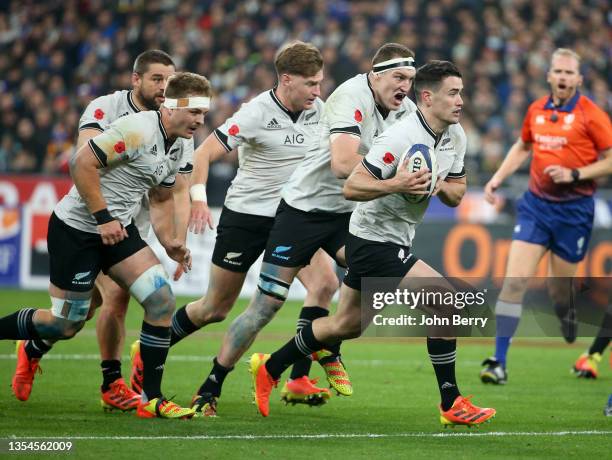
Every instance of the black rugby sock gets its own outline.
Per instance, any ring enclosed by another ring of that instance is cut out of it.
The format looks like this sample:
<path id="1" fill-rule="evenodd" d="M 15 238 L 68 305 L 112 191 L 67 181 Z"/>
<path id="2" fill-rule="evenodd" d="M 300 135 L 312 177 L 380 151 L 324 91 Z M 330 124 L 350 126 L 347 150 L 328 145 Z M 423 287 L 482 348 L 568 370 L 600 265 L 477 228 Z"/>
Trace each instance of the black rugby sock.
<path id="1" fill-rule="evenodd" d="M 431 338 L 427 337 L 427 344 L 428 351 L 436 376 L 441 397 L 441 402 L 442 410 L 446 411 L 452 407 L 453 402 L 460 394 L 456 381 L 455 370 L 456 348 L 456 340 L 447 340 L 436 338 Z"/>
<path id="2" fill-rule="evenodd" d="M 318 318 L 328 316 L 329 314 L 329 310 L 318 306 L 304 306 L 301 310 L 297 325 L 297 332 L 299 333 L 304 326 L 312 323 L 312 321 Z M 312 364 L 312 360 L 308 358 L 302 358 L 293 365 L 290 377 L 292 379 L 297 379 L 304 376 L 308 376 Z"/>
<path id="3" fill-rule="evenodd" d="M 216 397 L 220 397 L 224 381 L 229 372 L 231 372 L 235 367 L 227 368 L 219 364 L 216 357 L 213 360 L 213 367 L 209 374 L 207 378 L 201 386 L 197 393 L 197 394 L 202 395 L 205 393 L 209 393 Z"/>
<path id="4" fill-rule="evenodd" d="M 193 323 L 189 318 L 186 309 L 187 305 L 185 305 L 175 311 L 172 318 L 171 331 L 171 337 L 170 346 L 172 346 L 187 336 L 200 329 L 200 328 Z"/>

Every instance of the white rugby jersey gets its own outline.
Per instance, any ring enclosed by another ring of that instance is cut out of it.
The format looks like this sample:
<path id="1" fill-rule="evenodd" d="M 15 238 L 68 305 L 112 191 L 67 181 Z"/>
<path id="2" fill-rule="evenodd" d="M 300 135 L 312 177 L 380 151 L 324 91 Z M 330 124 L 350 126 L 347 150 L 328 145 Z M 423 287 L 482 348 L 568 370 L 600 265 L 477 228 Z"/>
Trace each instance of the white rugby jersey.
<path id="1" fill-rule="evenodd" d="M 465 176 L 464 159 L 466 148 L 466 135 L 460 124 L 450 125 L 440 136 L 436 136 L 421 113 L 417 111 L 391 127 L 376 139 L 371 149 L 362 161 L 365 168 L 377 179 L 387 179 L 395 175 L 402 154 L 418 144 L 427 146 L 431 155 L 435 155 L 438 163 L 438 181 L 447 178 L 460 178 Z M 421 221 L 429 203 L 429 198 L 419 203 L 409 203 L 402 194 L 391 194 L 366 202 L 360 202 L 351 216 L 349 232 L 357 237 L 373 241 L 388 242 L 410 247 L 415 234 L 415 228 Z"/>
<path id="2" fill-rule="evenodd" d="M 130 90 L 121 90 L 110 94 L 98 97 L 90 102 L 83 113 L 79 121 L 79 130 L 86 129 L 96 129 L 100 131 L 106 131 L 112 123 L 121 117 L 140 112 L 140 110 L 133 100 L 133 92 Z M 148 195 L 145 194 L 141 204 L 141 209 L 136 215 L 134 220 L 142 237 L 146 237 L 150 231 L 150 220 Z M 179 171 L 181 173 L 187 174 L 192 172 L 193 166 L 194 141 L 192 137 L 191 139 L 180 139 L 183 143 L 183 162 Z"/>
<path id="3" fill-rule="evenodd" d="M 142 198 L 152 188 L 159 185 L 167 187 L 172 187 L 180 167 L 183 162 L 184 144 L 182 137 L 171 143 L 161 122 L 161 113 L 156 111 L 144 111 L 119 118 L 108 129 L 89 141 L 90 146 L 102 167 L 99 171 L 101 191 L 107 203 L 107 207 L 112 216 L 127 227 L 139 211 Z M 76 229 L 92 233 L 98 233 L 97 224 L 74 185 L 68 193 L 57 205 L 54 211 L 59 218 L 67 224 Z M 118 156 L 120 162 L 108 166 L 107 161 L 111 158 L 115 163 Z"/>
<path id="4" fill-rule="evenodd" d="M 262 93 L 241 106 L 239 110 L 214 131 L 216 137 L 228 151 L 238 147 L 239 168 L 226 195 L 225 206 L 235 212 L 271 217 L 275 216 L 280 199 L 280 190 L 287 180 L 304 157 L 314 137 L 322 113 L 323 103 L 318 97 L 311 109 L 298 112 L 291 112 L 279 101 L 272 89 Z"/>
<path id="5" fill-rule="evenodd" d="M 336 133 L 346 133 L 360 136 L 359 154 L 364 155 L 368 152 L 375 138 L 387 128 L 416 110 L 415 104 L 406 97 L 398 110 L 389 112 L 377 105 L 366 74 L 360 74 L 343 83 L 330 95 L 325 104 L 317 136 L 307 154 L 305 159 L 296 169 L 283 189 L 281 195 L 290 206 L 307 212 L 316 211 L 339 213 L 352 212 L 356 203 L 345 200 L 342 194 L 344 179 L 337 179 L 331 169 L 330 135 Z"/>

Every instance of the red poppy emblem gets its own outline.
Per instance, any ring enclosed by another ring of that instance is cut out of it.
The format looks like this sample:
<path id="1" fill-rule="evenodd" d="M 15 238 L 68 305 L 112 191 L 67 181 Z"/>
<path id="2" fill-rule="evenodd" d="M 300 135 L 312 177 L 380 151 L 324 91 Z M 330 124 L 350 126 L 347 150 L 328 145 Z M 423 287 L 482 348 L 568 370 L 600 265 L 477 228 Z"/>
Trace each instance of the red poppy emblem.
<path id="1" fill-rule="evenodd" d="M 94 117 L 98 120 L 99 120 L 103 119 L 104 115 L 104 114 L 103 110 L 99 109 L 96 109 L 94 113 Z"/>
<path id="2" fill-rule="evenodd" d="M 114 151 L 119 154 L 123 153 L 126 149 L 125 144 L 123 141 L 118 141 L 114 146 Z"/>
<path id="3" fill-rule="evenodd" d="M 239 129 L 238 125 L 234 124 L 229 128 L 228 133 L 232 136 L 234 136 L 239 133 Z"/>
<path id="4" fill-rule="evenodd" d="M 383 159 L 384 163 L 389 164 L 391 164 L 395 159 L 394 155 L 391 153 L 390 152 L 386 152 L 383 157 Z"/>
<path id="5" fill-rule="evenodd" d="M 354 118 L 357 122 L 361 122 L 363 118 L 363 116 L 360 110 L 355 110 L 354 117 Z"/>

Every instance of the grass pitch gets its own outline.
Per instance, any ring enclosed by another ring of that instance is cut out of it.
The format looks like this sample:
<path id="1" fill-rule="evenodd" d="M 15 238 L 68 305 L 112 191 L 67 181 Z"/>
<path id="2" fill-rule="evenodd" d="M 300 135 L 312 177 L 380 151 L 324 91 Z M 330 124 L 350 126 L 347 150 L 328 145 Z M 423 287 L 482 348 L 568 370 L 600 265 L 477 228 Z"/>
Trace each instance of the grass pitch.
<path id="1" fill-rule="evenodd" d="M 337 459 L 342 458 L 549 458 L 554 457 L 609 458 L 612 441 L 612 419 L 602 416 L 603 405 L 612 388 L 612 376 L 606 352 L 597 381 L 578 380 L 569 373 L 570 366 L 591 340 L 583 339 L 570 347 L 557 340 L 516 340 L 509 354 L 509 385 L 499 387 L 482 385 L 478 378 L 481 360 L 492 353 L 492 340 L 459 339 L 457 370 L 459 386 L 463 394 L 474 394 L 476 405 L 496 407 L 498 414 L 492 422 L 476 429 L 442 429 L 437 416 L 438 393 L 433 370 L 428 358 L 424 339 L 363 339 L 343 344 L 343 355 L 356 391 L 351 398 L 335 396 L 324 407 L 284 406 L 277 391 L 273 394 L 270 417 L 263 419 L 251 403 L 250 380 L 246 364 L 240 363 L 227 379 L 219 406 L 219 417 L 186 421 L 142 420 L 129 413 L 103 413 L 99 403 L 101 375 L 93 320 L 75 338 L 58 344 L 42 361 L 43 375 L 37 375 L 31 399 L 24 403 L 15 399 L 9 387 L 15 363 L 13 342 L 0 341 L 0 456 L 15 457 L 6 453 L 7 437 L 70 439 L 74 445 L 72 458 L 289 458 Z M 164 393 L 186 406 L 208 372 L 230 318 L 226 322 L 206 328 L 171 349 L 163 384 Z M 292 336 L 300 305 L 290 302 L 254 343 L 252 351 L 271 352 Z M 0 291 L 0 316 L 25 306 L 45 306 L 50 302 L 45 292 Z M 138 337 L 142 315 L 140 307 L 134 303 L 129 310 L 123 374 L 129 377 L 129 344 Z M 321 368 L 315 362 L 311 376 L 324 377 Z M 232 318 L 245 307 L 245 300 L 236 305 Z M 179 299 L 179 305 L 190 299 Z"/>

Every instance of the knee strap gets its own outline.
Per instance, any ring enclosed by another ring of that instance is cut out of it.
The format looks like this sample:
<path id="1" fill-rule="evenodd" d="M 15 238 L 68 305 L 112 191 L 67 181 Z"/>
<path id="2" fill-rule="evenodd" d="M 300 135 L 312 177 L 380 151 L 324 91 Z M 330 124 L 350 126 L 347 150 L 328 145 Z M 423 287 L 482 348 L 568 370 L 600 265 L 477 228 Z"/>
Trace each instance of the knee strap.
<path id="1" fill-rule="evenodd" d="M 284 302 L 287 297 L 289 292 L 290 284 L 280 279 L 264 273 L 260 273 L 258 285 L 258 289 L 263 293 L 276 299 L 280 300 Z"/>
<path id="2" fill-rule="evenodd" d="M 85 321 L 90 307 L 91 299 L 64 299 L 53 297 L 51 297 L 52 308 L 51 311 L 53 316 L 75 322 Z"/>
<path id="3" fill-rule="evenodd" d="M 172 291 L 169 282 L 169 277 L 161 264 L 157 264 L 149 268 L 138 277 L 130 287 L 129 290 L 132 296 L 141 304 L 153 293 L 166 286 Z"/>

